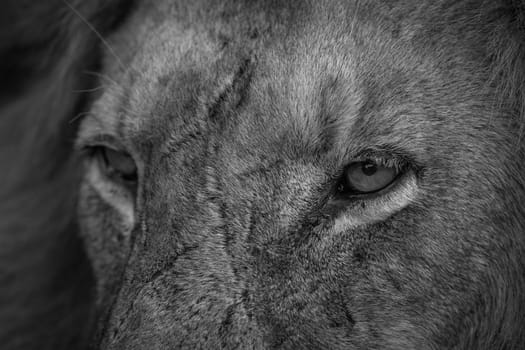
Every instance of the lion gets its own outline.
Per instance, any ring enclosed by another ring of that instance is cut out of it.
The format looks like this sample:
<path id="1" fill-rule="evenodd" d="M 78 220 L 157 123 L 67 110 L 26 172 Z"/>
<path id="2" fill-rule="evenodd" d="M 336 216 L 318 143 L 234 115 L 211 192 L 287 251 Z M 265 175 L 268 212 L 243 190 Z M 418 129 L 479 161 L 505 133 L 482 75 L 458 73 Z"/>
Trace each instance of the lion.
<path id="1" fill-rule="evenodd" d="M 76 57 L 97 57 L 101 61 L 91 69 L 90 93 L 81 109 L 84 113 L 61 112 L 49 136 L 72 120 L 79 124 L 72 144 L 62 135 L 64 153 L 52 182 L 66 184 L 68 202 L 41 215 L 46 220 L 61 211 L 75 225 L 68 233 L 82 241 L 86 255 L 76 246 L 83 269 L 82 293 L 70 308 L 84 315 L 75 330 L 55 330 L 55 335 L 82 334 L 76 346 L 103 349 L 517 349 L 525 348 L 525 140 L 525 6 L 518 0 L 481 1 L 467 0 L 381 1 L 359 0 L 283 1 L 143 0 L 102 11 L 95 1 L 90 11 L 79 11 L 80 3 L 65 3 L 87 32 Z M 65 232 L 63 228 L 46 223 L 52 232 Z M 79 290 L 79 282 L 72 276 L 68 285 Z"/>

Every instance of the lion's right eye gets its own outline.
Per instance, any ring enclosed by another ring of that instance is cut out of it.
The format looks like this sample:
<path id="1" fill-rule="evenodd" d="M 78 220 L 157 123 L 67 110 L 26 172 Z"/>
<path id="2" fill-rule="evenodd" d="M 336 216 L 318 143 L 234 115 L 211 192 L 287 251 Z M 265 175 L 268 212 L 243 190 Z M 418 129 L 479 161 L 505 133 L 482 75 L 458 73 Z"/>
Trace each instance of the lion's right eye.
<path id="1" fill-rule="evenodd" d="M 343 190 L 345 193 L 356 194 L 367 194 L 376 192 L 386 187 L 395 180 L 399 173 L 398 169 L 394 166 L 386 166 L 370 161 L 366 161 L 364 162 L 357 162 L 350 165 L 345 169 L 344 176 L 344 180 L 342 184 Z"/>
<path id="2" fill-rule="evenodd" d="M 104 175 L 113 180 L 121 181 L 128 185 L 135 185 L 138 179 L 137 172 L 137 166 L 131 155 L 123 151 L 119 151 L 105 146 L 96 146 L 92 148 L 92 157 L 97 161 L 100 168 Z"/>

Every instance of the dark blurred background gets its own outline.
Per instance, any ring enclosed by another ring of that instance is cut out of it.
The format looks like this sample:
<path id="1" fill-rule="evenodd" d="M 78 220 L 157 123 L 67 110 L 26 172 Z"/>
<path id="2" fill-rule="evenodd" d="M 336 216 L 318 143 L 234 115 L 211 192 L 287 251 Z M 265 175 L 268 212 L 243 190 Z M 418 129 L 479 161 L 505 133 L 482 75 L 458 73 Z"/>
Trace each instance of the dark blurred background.
<path id="1" fill-rule="evenodd" d="M 92 321 L 93 277 L 75 224 L 76 195 L 79 178 L 79 165 L 74 156 L 72 144 L 80 114 L 85 111 L 92 97 L 86 91 L 96 86 L 94 75 L 85 73 L 99 70 L 101 37 L 117 25 L 132 5 L 132 1 L 112 0 L 48 0 L 44 1 L 16 0 L 3 0 L 0 12 L 0 349 L 84 349 Z"/>

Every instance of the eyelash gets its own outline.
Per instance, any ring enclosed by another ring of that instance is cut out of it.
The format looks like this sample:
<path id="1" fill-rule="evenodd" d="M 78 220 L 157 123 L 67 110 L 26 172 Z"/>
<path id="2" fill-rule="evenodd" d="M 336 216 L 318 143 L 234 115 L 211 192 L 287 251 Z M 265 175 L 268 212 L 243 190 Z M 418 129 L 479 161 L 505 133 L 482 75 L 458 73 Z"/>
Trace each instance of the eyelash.
<path id="1" fill-rule="evenodd" d="M 364 200 L 379 196 L 386 191 L 392 188 L 410 169 L 410 162 L 404 157 L 390 153 L 382 152 L 367 151 L 360 154 L 343 168 L 339 174 L 337 184 L 335 188 L 335 198 L 342 200 L 352 200 L 359 199 Z M 379 167 L 393 167 L 397 173 L 390 183 L 376 191 L 366 193 L 350 192 L 353 190 L 345 185 L 346 179 L 345 177 L 348 167 L 357 163 L 363 163 L 366 162 L 371 162 L 375 164 Z"/>
<path id="2" fill-rule="evenodd" d="M 403 157 L 393 154 L 386 153 L 366 152 L 367 153 L 362 153 L 353 161 L 351 163 L 365 162 L 370 161 L 380 166 L 387 167 L 393 167 L 396 171 L 400 172 L 406 169 L 407 164 L 407 160 Z"/>

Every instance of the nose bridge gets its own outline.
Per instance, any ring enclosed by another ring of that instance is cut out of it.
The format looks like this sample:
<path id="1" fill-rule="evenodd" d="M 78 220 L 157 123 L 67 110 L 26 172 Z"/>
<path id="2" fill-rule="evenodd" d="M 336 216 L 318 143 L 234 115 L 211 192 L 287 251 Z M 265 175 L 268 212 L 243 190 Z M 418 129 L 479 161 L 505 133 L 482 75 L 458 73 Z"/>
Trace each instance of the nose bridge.
<path id="1" fill-rule="evenodd" d="M 148 256 L 140 242 L 135 242 L 134 246 L 124 270 L 121 284 L 110 310 L 105 323 L 105 332 L 101 341 L 101 349 L 125 349 L 126 339 L 133 333 L 139 333 L 142 321 L 143 315 L 151 314 L 152 310 L 147 306 L 152 306 L 153 299 L 152 288 L 156 281 L 164 275 L 165 271 L 158 270 L 158 272 L 151 274 L 146 274 Z"/>
<path id="2" fill-rule="evenodd" d="M 149 253 L 139 249 L 132 255 L 126 268 L 121 287 L 116 298 L 110 314 L 106 322 L 106 329 L 101 348 L 106 349 L 127 349 L 131 346 L 137 346 L 136 341 L 146 344 L 155 344 L 155 339 L 148 339 L 154 334 L 161 338 L 169 336 L 165 333 L 169 331 L 169 317 L 163 317 L 163 313 L 169 310 L 170 296 L 176 295 L 179 290 L 177 286 L 177 272 L 174 267 L 178 257 L 189 253 L 193 248 L 174 254 L 166 265 L 155 269 L 153 273 L 145 273 Z M 166 327 L 158 325 L 164 319 L 168 321 Z"/>
<path id="3" fill-rule="evenodd" d="M 259 238 L 274 236 L 284 236 L 302 224 L 308 217 L 320 204 L 324 195 L 326 179 L 325 174 L 312 164 L 296 164 L 292 161 L 277 161 L 267 166 L 262 166 L 239 175 L 241 179 L 237 186 L 244 187 L 244 195 L 247 199 L 248 205 L 251 209 L 252 230 L 257 231 Z"/>
<path id="4" fill-rule="evenodd" d="M 270 348 L 283 343 L 283 348 L 301 348 L 305 338 L 312 344 L 337 344 L 338 340 L 324 337 L 318 323 L 335 323 L 330 332 L 338 337 L 344 338 L 348 329 L 352 328 L 352 320 L 346 316 L 345 306 L 336 292 L 330 294 L 331 284 L 321 277 L 311 274 L 314 269 L 322 270 L 328 256 L 311 254 L 306 243 L 309 239 L 303 236 L 311 232 L 302 228 L 315 225 L 315 218 L 323 204 L 330 185 L 330 178 L 315 164 L 295 162 L 291 160 L 277 160 L 238 172 L 232 171 L 223 180 L 223 193 L 225 197 L 236 198 L 227 204 L 227 209 L 233 213 L 227 224 L 230 237 L 227 251 L 236 268 L 235 273 L 237 280 L 241 281 L 246 297 L 243 301 L 245 308 L 249 310 L 265 344 Z M 326 315 L 330 309 L 335 319 Z M 239 169 L 238 163 L 231 166 Z M 317 288 L 322 283 L 326 288 Z M 323 262 L 316 265 L 317 259 Z M 244 212 L 244 218 L 238 214 Z"/>
<path id="5" fill-rule="evenodd" d="M 155 314 L 163 310 L 168 297 L 177 293 L 176 289 L 169 291 L 166 285 L 176 280 L 173 270 L 180 256 L 187 256 L 199 248 L 199 243 L 204 233 L 199 228 L 205 229 L 206 220 L 195 220 L 199 215 L 206 219 L 205 210 L 192 198 L 197 198 L 196 189 L 199 187 L 190 182 L 197 181 L 191 174 L 165 177 L 166 169 L 160 170 L 161 165 L 157 164 L 155 169 L 150 169 L 148 188 L 144 188 L 142 195 L 144 206 L 137 215 L 141 217 L 140 223 L 132 236 L 132 246 L 122 274 L 120 287 L 114 296 L 110 311 L 105 322 L 105 332 L 102 336 L 101 342 L 102 348 L 115 349 L 125 348 L 130 344 L 133 333 L 143 333 L 145 339 L 148 333 L 154 334 L 164 330 L 151 322 Z"/>
<path id="6" fill-rule="evenodd" d="M 186 199 L 182 200 L 176 196 L 156 193 L 154 198 L 150 198 L 143 225 L 144 231 L 136 235 L 132 251 L 128 260 L 121 287 L 106 324 L 106 332 L 102 341 L 102 348 L 113 349 L 127 349 L 132 345 L 155 344 L 163 338 L 162 348 L 168 344 L 175 348 L 191 347 L 213 339 L 224 348 L 238 348 L 242 345 L 257 349 L 263 346 L 251 319 L 247 315 L 242 302 L 242 285 L 233 271 L 225 237 L 223 216 L 219 207 L 225 198 L 209 199 L 209 184 L 203 182 L 202 186 L 195 186 L 176 192 L 180 195 L 184 193 Z M 205 335 L 204 339 L 192 339 L 197 334 Z M 245 340 L 241 339 L 241 334 L 245 334 Z"/>
<path id="7" fill-rule="evenodd" d="M 210 160 L 201 164 L 200 168 L 177 178 L 163 180 L 144 194 L 147 205 L 144 209 L 142 229 L 135 237 L 119 292 L 106 323 L 106 332 L 102 341 L 102 349 L 125 349 L 140 342 L 154 344 L 160 338 L 176 348 L 201 344 L 202 339 L 192 339 L 191 335 L 200 333 L 225 344 L 248 341 L 247 347 L 261 348 L 265 346 L 257 324 L 258 320 L 246 306 L 251 293 L 257 293 L 258 285 L 248 280 L 256 275 L 243 269 L 251 269 L 254 256 L 249 247 L 268 247 L 275 252 L 282 248 L 290 249 L 286 233 L 301 221 L 305 212 L 315 203 L 316 191 L 324 176 L 314 166 L 280 160 L 238 172 L 233 163 L 223 162 L 220 166 Z M 263 266 L 277 265 L 276 260 Z M 233 159 L 224 157 L 217 153 L 218 159 Z M 253 334 L 249 338 L 241 334 Z"/>
<path id="8" fill-rule="evenodd" d="M 209 232 L 210 236 L 217 236 L 221 241 L 211 239 L 199 246 L 189 248 L 173 258 L 170 264 L 152 275 L 148 281 L 138 281 L 133 266 L 141 267 L 140 257 L 130 261 L 127 274 L 106 327 L 106 333 L 102 343 L 103 349 L 124 349 L 155 345 L 174 348 L 243 348 L 264 349 L 262 340 L 252 319 L 248 317 L 242 301 L 242 290 L 236 276 L 231 269 L 231 263 L 224 249 L 221 248 L 222 238 L 215 232 Z"/>

